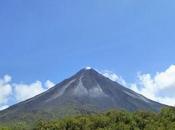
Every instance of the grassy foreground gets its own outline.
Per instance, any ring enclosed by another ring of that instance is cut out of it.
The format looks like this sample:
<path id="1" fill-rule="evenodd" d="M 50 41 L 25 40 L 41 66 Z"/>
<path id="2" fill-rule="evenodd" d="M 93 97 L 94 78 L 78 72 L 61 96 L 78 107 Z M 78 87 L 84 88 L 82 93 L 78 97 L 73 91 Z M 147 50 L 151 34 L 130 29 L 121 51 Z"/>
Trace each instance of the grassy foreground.
<path id="1" fill-rule="evenodd" d="M 6 126 L 0 126 L 0 130 L 175 130 L 175 108 L 171 107 L 167 108 L 163 108 L 159 113 L 149 112 L 144 111 L 130 112 L 119 110 L 114 110 L 99 114 L 87 115 L 78 116 L 72 117 L 67 117 L 63 119 L 60 119 L 52 121 L 47 121 L 41 120 L 37 122 L 33 122 L 33 126 L 29 126 L 28 123 L 24 122 L 20 122 L 16 123 Z"/>

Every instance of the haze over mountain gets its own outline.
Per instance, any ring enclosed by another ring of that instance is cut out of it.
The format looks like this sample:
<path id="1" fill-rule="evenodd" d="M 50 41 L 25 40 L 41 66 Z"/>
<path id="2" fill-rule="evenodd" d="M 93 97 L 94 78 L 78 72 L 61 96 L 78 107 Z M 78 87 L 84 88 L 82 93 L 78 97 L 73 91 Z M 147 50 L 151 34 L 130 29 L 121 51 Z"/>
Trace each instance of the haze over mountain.
<path id="1" fill-rule="evenodd" d="M 89 67 L 82 69 L 77 73 L 71 77 L 65 80 L 51 88 L 47 91 L 30 99 L 27 100 L 12 106 L 7 109 L 0 112 L 0 121 L 3 122 L 16 120 L 24 120 L 28 121 L 36 119 L 52 119 L 67 116 L 81 114 L 93 113 L 100 112 L 111 109 L 125 109 L 131 111 L 139 110 L 141 109 L 155 111 L 159 111 L 164 105 L 153 101 L 148 99 L 141 95 L 123 86 L 118 83 L 111 80 L 105 77 L 99 73 L 95 70 Z"/>

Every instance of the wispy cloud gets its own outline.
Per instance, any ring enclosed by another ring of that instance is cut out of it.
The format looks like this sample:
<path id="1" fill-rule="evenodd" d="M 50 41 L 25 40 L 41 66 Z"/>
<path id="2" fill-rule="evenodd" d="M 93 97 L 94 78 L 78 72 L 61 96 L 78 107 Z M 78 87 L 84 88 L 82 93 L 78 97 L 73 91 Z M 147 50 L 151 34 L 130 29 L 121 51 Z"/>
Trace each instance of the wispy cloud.
<path id="1" fill-rule="evenodd" d="M 104 70 L 100 71 L 101 74 L 110 79 L 113 81 L 115 81 L 125 86 L 127 85 L 126 81 L 120 76 L 111 71 L 107 70 Z"/>

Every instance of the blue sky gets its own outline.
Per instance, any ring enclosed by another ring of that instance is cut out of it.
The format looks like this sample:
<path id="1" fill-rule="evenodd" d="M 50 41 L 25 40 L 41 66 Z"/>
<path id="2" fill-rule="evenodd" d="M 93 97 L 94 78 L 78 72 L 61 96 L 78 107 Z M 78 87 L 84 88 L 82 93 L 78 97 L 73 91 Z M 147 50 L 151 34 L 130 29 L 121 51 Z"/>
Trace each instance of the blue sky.
<path id="1" fill-rule="evenodd" d="M 149 73 L 150 75 L 154 75 L 158 72 L 162 72 L 169 68 L 174 62 L 175 39 L 174 35 L 175 25 L 174 27 L 175 19 L 175 0 L 142 0 L 86 0 L 32 0 L 28 1 L 24 0 L 5 0 L 0 2 L 0 77 L 3 78 L 3 76 L 7 74 L 11 76 L 14 83 L 25 83 L 29 84 L 38 80 L 42 82 L 49 80 L 56 83 L 66 78 L 85 66 L 91 66 L 99 70 L 109 70 L 120 75 L 128 82 L 134 82 L 137 78 L 137 72 Z"/>

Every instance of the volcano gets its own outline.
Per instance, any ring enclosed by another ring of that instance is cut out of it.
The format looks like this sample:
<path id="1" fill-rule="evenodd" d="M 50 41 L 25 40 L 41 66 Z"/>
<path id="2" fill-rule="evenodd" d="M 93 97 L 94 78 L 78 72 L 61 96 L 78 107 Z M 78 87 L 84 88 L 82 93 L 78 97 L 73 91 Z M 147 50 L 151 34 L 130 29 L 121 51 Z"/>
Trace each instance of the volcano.
<path id="1" fill-rule="evenodd" d="M 23 120 L 30 121 L 38 119 L 48 119 L 61 118 L 66 116 L 84 114 L 89 114 L 94 113 L 101 112 L 112 109 L 124 109 L 130 111 L 142 110 L 155 111 L 159 111 L 163 107 L 165 107 L 165 105 L 159 103 L 151 100 L 123 86 L 118 83 L 113 81 L 99 73 L 95 70 L 89 67 L 80 70 L 78 73 L 56 85 L 43 93 L 36 96 L 32 98 L 12 106 L 7 109 L 0 112 L 0 122 L 12 121 L 16 120 L 23 121 Z"/>

